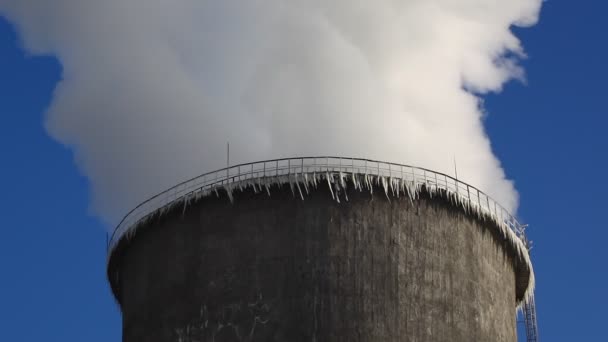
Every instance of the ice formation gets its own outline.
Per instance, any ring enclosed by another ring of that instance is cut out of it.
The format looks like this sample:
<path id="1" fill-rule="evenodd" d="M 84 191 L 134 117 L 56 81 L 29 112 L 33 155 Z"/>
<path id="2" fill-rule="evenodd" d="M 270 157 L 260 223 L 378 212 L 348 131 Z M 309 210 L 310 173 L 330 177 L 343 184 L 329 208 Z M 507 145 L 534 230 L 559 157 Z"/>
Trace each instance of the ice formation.
<path id="1" fill-rule="evenodd" d="M 111 238 L 108 247 L 110 256 L 121 239 L 131 239 L 139 228 L 145 225 L 150 220 L 161 216 L 180 207 L 183 214 L 189 205 L 205 197 L 212 195 L 219 197 L 225 192 L 231 202 L 234 201 L 234 192 L 251 189 L 256 193 L 265 193 L 270 197 L 272 187 L 289 186 L 294 197 L 305 200 L 310 191 L 326 184 L 333 199 L 339 203 L 348 199 L 346 190 L 349 184 L 359 191 L 369 191 L 371 195 L 375 186 L 383 189 L 384 195 L 390 201 L 391 197 L 398 198 L 405 196 L 413 203 L 418 199 L 421 193 L 426 192 L 432 197 L 443 197 L 453 205 L 482 220 L 491 220 L 498 228 L 501 234 L 515 250 L 519 259 L 524 262 L 530 271 L 529 282 L 522 300 L 518 305 L 518 310 L 533 299 L 535 284 L 535 278 L 523 227 L 508 213 L 493 200 L 478 189 L 443 174 L 423 169 L 413 168 L 425 173 L 419 177 L 414 173 L 403 173 L 403 169 L 390 172 L 390 165 L 400 167 L 395 164 L 382 164 L 389 166 L 389 175 L 386 175 L 386 169 L 365 166 L 363 173 L 360 168 L 347 165 L 331 165 L 310 167 L 303 164 L 303 159 L 292 159 L 296 161 L 302 160 L 302 166 L 292 164 L 286 168 L 278 168 L 260 171 L 252 169 L 254 164 L 248 164 L 253 171 L 231 176 L 229 168 L 211 173 L 212 177 L 198 177 L 177 186 L 151 199 L 161 199 L 161 204 L 150 200 L 143 203 L 155 203 L 153 208 L 139 212 L 135 210 L 128 214 L 119 225 Z"/>

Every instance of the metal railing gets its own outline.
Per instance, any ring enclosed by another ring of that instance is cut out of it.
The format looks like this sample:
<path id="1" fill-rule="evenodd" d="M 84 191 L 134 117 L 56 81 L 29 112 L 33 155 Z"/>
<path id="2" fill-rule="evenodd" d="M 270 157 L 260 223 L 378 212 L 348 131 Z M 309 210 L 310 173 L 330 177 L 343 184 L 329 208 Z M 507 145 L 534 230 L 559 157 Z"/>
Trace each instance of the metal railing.
<path id="1" fill-rule="evenodd" d="M 389 180 L 395 179 L 408 182 L 415 185 L 424 185 L 430 189 L 444 190 L 456 196 L 462 201 L 491 216 L 500 223 L 504 224 L 525 242 L 525 226 L 519 223 L 516 218 L 489 196 L 478 189 L 446 174 L 414 166 L 365 159 L 322 156 L 318 157 L 283 158 L 236 165 L 203 174 L 183 182 L 150 198 L 137 206 L 124 216 L 108 240 L 107 248 L 110 253 L 121 238 L 135 228 L 143 221 L 162 210 L 182 201 L 187 201 L 193 196 L 198 196 L 212 192 L 229 185 L 248 181 L 270 179 L 281 177 L 298 177 L 298 175 L 320 174 L 344 176 L 365 175 L 376 177 L 383 177 Z"/>

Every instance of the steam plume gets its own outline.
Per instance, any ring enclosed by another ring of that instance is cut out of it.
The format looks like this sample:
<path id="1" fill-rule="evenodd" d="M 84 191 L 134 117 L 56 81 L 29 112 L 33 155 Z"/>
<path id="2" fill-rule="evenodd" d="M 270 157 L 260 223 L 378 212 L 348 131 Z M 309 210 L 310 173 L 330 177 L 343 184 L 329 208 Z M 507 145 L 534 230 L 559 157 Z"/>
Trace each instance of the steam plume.
<path id="1" fill-rule="evenodd" d="M 457 156 L 459 177 L 487 192 L 512 211 L 516 209 L 518 200 L 516 191 L 493 154 L 482 123 L 484 112 L 479 95 L 499 90 L 508 79 L 524 77 L 516 59 L 525 55 L 519 41 L 510 30 L 513 25 L 524 26 L 535 24 L 542 0 L 378 0 L 374 1 L 268 0 L 239 1 L 235 0 L 115 0 L 93 1 L 71 0 L 0 0 L 0 12 L 15 24 L 29 53 L 56 55 L 63 67 L 63 79 L 58 85 L 46 120 L 47 129 L 56 140 L 73 148 L 78 165 L 91 181 L 94 211 L 110 225 L 138 202 L 184 179 L 225 165 L 225 143 L 230 140 L 232 163 L 287 156 L 328 154 L 363 157 L 410 164 L 453 174 L 453 157 Z"/>

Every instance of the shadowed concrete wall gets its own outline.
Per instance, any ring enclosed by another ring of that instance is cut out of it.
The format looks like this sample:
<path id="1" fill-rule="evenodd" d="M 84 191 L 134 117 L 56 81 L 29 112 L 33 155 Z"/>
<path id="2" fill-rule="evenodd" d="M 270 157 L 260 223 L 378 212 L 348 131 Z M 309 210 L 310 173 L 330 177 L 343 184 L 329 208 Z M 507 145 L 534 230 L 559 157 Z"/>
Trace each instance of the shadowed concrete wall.
<path id="1" fill-rule="evenodd" d="M 525 278 L 527 270 L 519 270 L 513 252 L 491 223 L 470 217 L 441 198 L 432 199 L 424 195 L 413 203 L 406 198 L 388 200 L 379 188 L 372 197 L 368 192 L 348 191 L 349 202 L 335 202 L 326 186 L 320 187 L 302 200 L 293 196 L 288 186 L 272 189 L 270 198 L 266 193 L 236 192 L 233 205 L 226 196 L 206 198 L 191 206 L 183 213 L 181 208 L 142 227 L 131 241 L 123 240 L 110 258 L 109 271 L 113 289 L 123 309 L 123 341 L 216 341 L 319 341 L 367 342 L 390 341 L 510 341 L 516 341 L 515 309 L 521 290 L 516 289 L 516 278 Z"/>

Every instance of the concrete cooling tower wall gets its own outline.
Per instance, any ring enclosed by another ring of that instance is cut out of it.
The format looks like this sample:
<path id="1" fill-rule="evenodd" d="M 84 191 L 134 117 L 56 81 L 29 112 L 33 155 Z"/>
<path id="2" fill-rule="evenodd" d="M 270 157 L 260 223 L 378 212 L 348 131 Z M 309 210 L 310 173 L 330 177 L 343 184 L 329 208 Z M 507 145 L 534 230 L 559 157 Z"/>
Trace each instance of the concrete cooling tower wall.
<path id="1" fill-rule="evenodd" d="M 176 206 L 139 224 L 136 231 L 122 236 L 112 248 L 108 266 L 109 279 L 123 314 L 123 341 L 237 342 L 244 341 L 341 341 L 345 342 L 412 341 L 493 341 L 516 341 L 516 307 L 525 297 L 533 279 L 530 265 L 510 236 L 491 217 L 465 209 L 446 191 L 433 191 L 421 186 L 415 197 L 386 192 L 378 181 L 363 190 L 350 179 L 337 186 L 329 182 L 299 190 L 291 184 L 271 184 L 263 188 L 245 187 L 232 191 L 221 190 L 185 205 Z"/>

